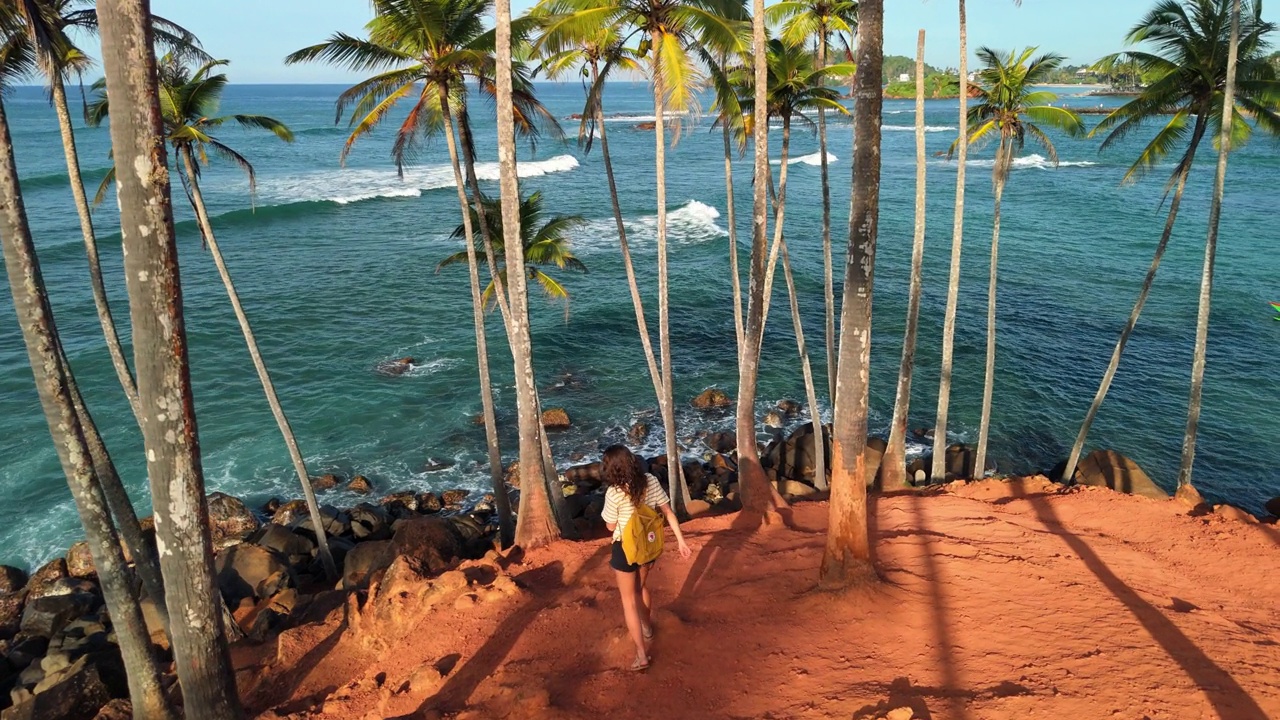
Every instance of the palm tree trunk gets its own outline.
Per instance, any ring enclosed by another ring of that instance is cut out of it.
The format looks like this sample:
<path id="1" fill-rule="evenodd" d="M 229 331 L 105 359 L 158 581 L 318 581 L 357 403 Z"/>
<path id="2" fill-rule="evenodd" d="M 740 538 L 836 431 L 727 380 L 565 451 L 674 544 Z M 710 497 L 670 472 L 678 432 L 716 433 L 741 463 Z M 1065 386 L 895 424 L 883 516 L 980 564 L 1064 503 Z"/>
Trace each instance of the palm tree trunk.
<path id="1" fill-rule="evenodd" d="M 500 449 L 489 369 L 486 331 L 477 257 L 471 220 L 472 216 L 467 199 L 459 160 L 447 90 L 441 90 L 441 110 L 445 120 L 444 127 L 463 223 L 468 265 L 477 355 L 477 367 L 479 378 L 483 416 L 490 469 L 491 482 L 495 498 L 495 507 L 499 515 L 499 527 L 502 547 L 508 547 L 514 536 L 510 507 Z M 502 297 L 495 284 L 495 295 Z M 481 206 L 480 217 L 484 217 Z"/>
<path id="2" fill-rule="evenodd" d="M 529 327 L 526 277 L 524 272 L 508 273 L 511 350 L 513 356 L 519 432 L 519 451 L 521 482 L 519 517 L 516 529 L 516 544 L 526 548 L 544 545 L 561 537 L 548 495 L 556 478 L 546 476 L 541 439 Z M 506 264 L 507 268 L 523 268 L 523 246 L 521 240 L 512 89 L 511 16 L 510 0 L 498 0 L 495 4 L 497 121 L 501 203 Z"/>
<path id="3" fill-rule="evenodd" d="M 268 403 L 284 440 L 303 492 L 317 538 L 319 551 L 328 579 L 333 582 L 339 575 L 327 542 L 327 534 L 320 519 L 320 511 L 304 460 L 278 398 L 247 318 L 213 232 L 198 182 L 194 157 L 189 147 L 184 147 L 179 150 L 199 227 L 213 259 L 235 314 Z"/>
<path id="4" fill-rule="evenodd" d="M 765 319 L 766 295 L 767 209 L 767 186 L 770 175 L 768 160 L 767 70 L 764 0 L 752 0 L 752 47 L 754 71 L 754 103 L 753 132 L 754 140 L 752 246 L 750 257 L 747 318 L 744 328 L 745 344 L 740 358 L 736 426 L 739 484 L 744 509 L 769 519 L 771 506 L 777 506 L 779 499 L 776 490 L 771 488 L 759 460 L 755 414 L 760 353 Z"/>
<path id="5" fill-rule="evenodd" d="M 924 108 L 924 61 L 925 31 L 921 28 L 918 33 L 916 68 L 915 138 L 916 142 L 916 184 L 914 230 L 911 271 L 907 313 L 902 354 L 893 415 L 886 449 L 882 458 L 879 473 L 881 488 L 890 488 L 910 485 L 911 478 L 906 478 L 905 459 L 905 441 L 911 397 L 911 390 L 922 287 L 922 267 L 926 221 L 926 156 Z"/>
<path id="6" fill-rule="evenodd" d="M 730 139 L 731 129 L 727 117 L 722 122 L 726 192 L 726 210 L 729 238 L 729 251 L 730 269 L 733 294 L 733 306 L 738 358 L 740 363 L 745 342 L 743 313 L 738 254 L 739 254 L 733 180 L 731 143 Z"/>
<path id="7" fill-rule="evenodd" d="M 673 508 L 679 517 L 686 518 L 685 504 L 689 498 L 689 492 L 683 473 L 674 414 L 674 396 L 672 376 L 672 356 L 670 342 L 668 288 L 665 139 L 665 82 L 660 65 L 661 41 L 655 37 L 653 51 L 654 102 L 655 106 L 655 152 L 657 211 L 657 245 L 659 324 L 659 339 L 663 393 L 667 401 L 661 406 L 667 450 L 668 483 Z"/>
<path id="8" fill-rule="evenodd" d="M 1122 330 L 1098 389 L 1083 421 L 1060 479 L 1065 483 L 1072 480 L 1092 424 L 1115 376 L 1125 347 L 1143 309 L 1173 230 L 1191 165 L 1206 126 L 1203 116 L 1197 116 L 1192 138 L 1185 159 L 1185 165 L 1179 173 L 1163 232 L 1144 280 L 1142 287 L 1126 324 Z"/>
<path id="9" fill-rule="evenodd" d="M 829 171 L 827 153 L 827 134 L 825 108 L 819 105 L 818 112 L 818 130 L 823 220 L 822 228 L 823 244 L 826 352 L 829 396 L 834 402 L 836 391 L 837 362 L 835 350 L 836 339 L 835 326 L 835 307 L 833 273 L 833 258 L 831 236 L 831 213 Z M 819 73 L 825 68 L 828 37 L 826 19 L 819 21 L 816 57 L 816 69 Z"/>
<path id="10" fill-rule="evenodd" d="M 62 75 L 57 71 L 49 73 L 53 103 L 58 119 L 70 183 L 88 258 L 91 289 L 97 313 L 104 335 L 108 352 L 117 376 L 135 417 L 140 416 L 140 409 L 135 381 L 124 354 L 107 298 L 90 208 L 84 188 Z"/>
<path id="11" fill-rule="evenodd" d="M 951 387 L 955 329 L 960 277 L 963 234 L 964 200 L 968 134 L 967 102 L 968 94 L 967 34 L 965 0 L 958 0 L 959 14 L 959 107 L 956 190 L 952 245 L 946 309 L 944 315 L 940 381 L 931 472 L 931 480 L 935 482 L 944 480 L 947 440 L 947 425 Z"/>
<path id="12" fill-rule="evenodd" d="M 865 466 L 869 400 L 869 375 L 873 285 L 879 202 L 883 48 L 883 0 L 862 0 L 858 6 L 857 52 L 855 82 L 853 177 L 848 247 L 841 318 L 839 372 L 833 426 L 833 464 L 827 540 L 818 580 L 821 587 L 834 588 L 877 581 L 871 558 L 868 532 Z"/>
<path id="13" fill-rule="evenodd" d="M 140 404 L 144 413 L 141 424 L 156 522 L 157 544 L 170 616 L 184 620 L 172 624 L 174 664 L 182 688 L 186 720 L 238 720 L 244 716 L 235 685 L 213 573 L 213 556 L 189 366 L 162 118 L 159 108 L 156 66 L 147 26 L 150 17 L 146 0 L 120 0 L 97 7 L 107 89 L 113 99 L 110 129 L 116 166 L 131 170 L 117 174 L 117 184 Z"/>
<path id="14" fill-rule="evenodd" d="M 986 353 L 983 396 L 980 425 L 974 464 L 970 474 L 973 478 L 982 478 L 985 474 L 986 458 L 990 427 L 990 418 L 993 394 L 996 350 L 996 309 L 998 278 L 998 247 L 1001 218 L 1001 202 L 1012 158 L 1011 140 L 1002 138 L 997 151 L 994 196 L 993 227 L 989 274 Z"/>
<path id="15" fill-rule="evenodd" d="M 0 99 L 0 240 L 15 309 L 44 413 L 80 517 L 118 639 L 134 705 L 148 717 L 170 719 L 175 717 L 163 694 L 146 627 L 103 493 L 94 469 L 94 461 L 82 431 L 56 329 L 43 282 L 22 199 L 7 117 Z"/>
<path id="16" fill-rule="evenodd" d="M 1213 198 L 1211 204 L 1200 290 L 1187 421 L 1180 463 L 1177 492 L 1180 497 L 1200 502 L 1192 484 L 1192 474 L 1200 413 L 1208 329 L 1217 237 L 1225 187 L 1225 179 L 1228 157 L 1231 147 L 1231 129 L 1233 118 L 1235 86 L 1239 39 L 1240 11 L 1240 0 L 1233 0 L 1225 86 L 1223 92 L 1223 109 Z"/>

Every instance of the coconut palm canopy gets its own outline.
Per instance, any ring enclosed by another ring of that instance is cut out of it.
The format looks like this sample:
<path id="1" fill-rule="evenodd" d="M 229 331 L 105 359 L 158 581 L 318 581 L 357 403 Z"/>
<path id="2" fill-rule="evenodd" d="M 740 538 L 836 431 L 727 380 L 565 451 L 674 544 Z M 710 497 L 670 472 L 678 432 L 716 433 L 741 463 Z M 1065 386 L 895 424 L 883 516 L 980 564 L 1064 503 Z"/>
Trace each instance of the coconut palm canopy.
<path id="1" fill-rule="evenodd" d="M 1153 120 L 1164 123 L 1125 174 L 1125 182 L 1133 182 L 1165 158 L 1183 148 L 1169 182 L 1178 176 L 1206 128 L 1216 140 L 1221 123 L 1232 0 L 1161 0 L 1131 30 L 1125 40 L 1131 44 L 1145 43 L 1153 51 L 1131 50 L 1107 56 L 1097 64 L 1101 69 L 1136 64 L 1144 77 L 1154 77 L 1135 99 L 1106 116 L 1091 133 L 1107 135 L 1100 148 L 1105 150 Z M 1280 136 L 1280 88 L 1276 68 L 1268 59 L 1268 36 L 1277 26 L 1261 19 L 1261 1 L 1242 0 L 1231 146 L 1236 149 L 1248 140 L 1255 127 L 1272 136 Z"/>
<path id="2" fill-rule="evenodd" d="M 1056 148 L 1043 127 L 1054 128 L 1072 136 L 1084 135 L 1085 129 L 1078 113 L 1050 105 L 1058 96 L 1051 92 L 1033 89 L 1038 85 L 1048 82 L 1048 77 L 1065 59 L 1061 55 L 1048 53 L 1032 58 L 1037 49 L 1033 47 L 1004 54 L 987 47 L 980 47 L 975 54 L 985 65 L 977 74 L 977 84 L 969 86 L 977 91 L 976 103 L 968 110 L 968 118 L 973 127 L 967 135 L 970 145 L 998 136 L 1004 156 L 994 164 L 997 177 L 1008 173 L 1010 158 L 1023 148 L 1028 137 L 1043 148 L 1050 161 L 1056 164 L 1058 160 Z M 948 151 L 953 154 L 961 139 L 957 139 Z"/>
<path id="3" fill-rule="evenodd" d="M 830 78 L 850 76 L 854 70 L 853 63 L 837 63 L 817 70 L 813 54 L 803 47 L 791 44 L 780 38 L 773 38 L 767 44 L 767 100 L 769 117 L 798 122 L 807 127 L 817 127 L 807 112 L 823 108 L 849 115 L 848 111 L 839 101 L 840 93 L 825 82 Z M 753 109 L 755 105 L 752 84 L 752 69 L 749 62 L 730 74 L 738 89 L 738 105 L 743 109 L 743 131 L 749 135 L 752 131 Z"/>
<path id="4" fill-rule="evenodd" d="M 544 200 L 541 192 L 534 192 L 520 200 L 520 229 L 527 277 L 538 282 L 551 299 L 568 301 L 569 293 L 562 284 L 542 271 L 540 267 L 553 266 L 562 269 L 587 273 L 587 267 L 571 252 L 569 232 L 585 224 L 586 219 L 579 215 L 557 215 L 543 222 Z M 500 203 L 497 198 L 482 197 L 482 202 L 493 240 L 493 254 L 498 260 L 500 278 L 505 286 L 507 272 L 501 259 L 506 256 Z M 456 263 L 467 263 L 467 253 L 464 249 L 449 256 L 439 263 L 437 270 Z M 494 301 L 495 288 L 492 278 L 483 292 L 483 302 L 489 307 Z M 452 238 L 465 238 L 465 228 L 461 224 L 452 232 Z M 476 238 L 476 252 L 484 254 L 483 239 Z M 472 223 L 477 225 L 479 220 L 474 207 L 471 207 Z"/>
<path id="5" fill-rule="evenodd" d="M 857 13 L 857 3 L 850 0 L 784 0 L 767 7 L 766 20 L 772 25 L 781 27 L 780 38 L 791 45 L 802 45 L 812 38 L 822 34 L 828 35 L 817 40 L 824 43 L 832 32 L 851 35 L 856 31 Z"/>

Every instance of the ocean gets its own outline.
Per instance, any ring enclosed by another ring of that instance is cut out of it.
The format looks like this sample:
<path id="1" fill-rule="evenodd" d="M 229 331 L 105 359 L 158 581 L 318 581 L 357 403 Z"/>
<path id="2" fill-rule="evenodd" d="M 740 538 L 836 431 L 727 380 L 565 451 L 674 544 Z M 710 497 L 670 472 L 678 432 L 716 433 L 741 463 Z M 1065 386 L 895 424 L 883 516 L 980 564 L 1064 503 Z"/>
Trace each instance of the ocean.
<path id="1" fill-rule="evenodd" d="M 427 144 L 400 180 L 389 156 L 396 117 L 357 144 L 343 167 L 339 161 L 347 120 L 333 124 L 338 85 L 232 85 L 225 91 L 222 112 L 268 114 L 291 126 L 296 143 L 228 126 L 219 137 L 251 160 L 257 171 L 256 197 L 242 173 L 214 156 L 201 181 L 217 235 L 310 471 L 369 476 L 378 491 L 462 487 L 482 492 L 488 483 L 472 328 L 465 266 L 436 267 L 461 245 L 449 236 L 461 218 L 443 143 Z M 1122 175 L 1154 127 L 1100 155 L 1097 140 L 1056 139 L 1061 163 L 1055 168 L 1030 144 L 1017 162 L 1004 197 L 991 455 L 1001 473 L 1045 469 L 1066 455 L 1141 283 L 1165 219 L 1161 204 L 1167 164 L 1136 185 L 1121 186 Z M 589 273 L 554 272 L 571 294 L 568 307 L 535 293 L 530 299 L 535 367 L 545 407 L 565 407 L 574 427 L 551 436 L 559 465 L 594 459 L 638 418 L 656 428 L 642 450 L 658 455 L 663 440 L 623 273 L 598 146 L 586 154 L 574 140 L 584 89 L 572 83 L 539 85 L 540 97 L 564 123 L 568 142 L 546 137 L 520 148 L 522 190 L 543 192 L 549 213 L 584 216 L 571 244 Z M 1206 498 L 1257 510 L 1280 492 L 1280 387 L 1269 376 L 1280 333 L 1267 302 L 1279 298 L 1280 257 L 1272 250 L 1280 154 L 1274 141 L 1259 137 L 1231 157 L 1221 228 L 1195 482 Z M 667 155 L 673 366 L 681 438 L 691 456 L 705 452 L 694 432 L 733 427 L 731 415 L 698 413 L 687 402 L 710 385 L 735 392 L 736 376 L 721 138 L 706 116 L 683 120 L 678 144 Z M 1169 251 L 1088 446 L 1116 449 L 1135 459 L 1166 490 L 1175 483 L 1186 412 L 1200 272 L 1216 152 L 1206 143 L 1200 154 Z M 111 367 L 96 319 L 55 117 L 41 88 L 18 88 L 5 97 L 28 211 L 59 328 L 77 378 L 142 516 L 150 512 L 140 437 Z M 173 187 L 201 445 L 207 487 L 258 502 L 298 496 L 297 482 L 221 285 L 175 177 Z M 63 553 L 81 532 L 40 408 L 7 292 L 0 309 L 0 563 L 31 567 Z M 871 404 L 873 432 L 884 434 L 891 416 L 905 315 L 914 205 L 913 101 L 889 100 L 884 106 L 881 212 L 875 282 Z M 956 137 L 956 101 L 928 101 L 928 221 L 919 342 L 910 427 L 933 426 L 951 237 L 955 165 L 938 156 Z M 960 441 L 976 439 L 982 389 L 994 147 L 970 155 L 950 434 Z M 644 83 L 615 83 L 606 94 L 611 149 L 651 328 L 657 329 L 653 133 L 635 126 L 653 118 L 651 94 Z M 789 176 L 787 232 L 821 404 L 825 399 L 820 191 L 816 136 L 796 130 Z M 758 410 L 805 395 L 783 282 L 778 280 L 762 360 Z M 830 124 L 833 231 L 839 269 L 846 238 L 852 133 L 847 119 Z M 488 326 L 504 460 L 516 457 L 513 374 L 498 315 L 491 312 Z M 94 213 L 112 306 L 128 343 L 128 315 L 113 197 Z M 91 196 L 109 166 L 107 129 L 78 128 L 80 159 Z M 473 101 L 481 176 L 496 194 L 496 149 L 492 104 Z M 750 246 L 750 155 L 734 162 L 742 263 Z M 411 371 L 393 378 L 376 372 L 379 362 L 413 356 Z M 1070 97 L 1080 90 L 1058 89 L 1069 106 L 1116 105 L 1116 98 Z M 357 497 L 337 489 L 321 502 L 354 503 Z"/>

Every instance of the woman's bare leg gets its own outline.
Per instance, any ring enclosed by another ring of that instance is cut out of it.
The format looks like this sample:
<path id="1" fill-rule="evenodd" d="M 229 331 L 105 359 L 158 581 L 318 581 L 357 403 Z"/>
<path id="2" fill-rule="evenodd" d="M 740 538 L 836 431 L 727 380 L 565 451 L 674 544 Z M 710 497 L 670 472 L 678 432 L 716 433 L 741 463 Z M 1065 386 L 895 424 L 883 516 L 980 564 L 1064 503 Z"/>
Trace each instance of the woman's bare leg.
<path id="1" fill-rule="evenodd" d="M 635 572 L 624 572 L 615 570 L 616 580 L 620 591 L 620 595 L 627 627 L 636 649 L 636 665 L 648 665 L 648 656 L 645 648 L 640 614 L 638 606 L 639 588 L 639 580 Z"/>
<path id="2" fill-rule="evenodd" d="M 652 614 L 652 607 L 650 593 L 647 587 L 647 582 L 651 566 L 645 565 L 640 567 L 638 571 L 639 579 L 637 597 L 638 605 L 637 609 L 643 637 L 652 637 L 653 633 Z"/>

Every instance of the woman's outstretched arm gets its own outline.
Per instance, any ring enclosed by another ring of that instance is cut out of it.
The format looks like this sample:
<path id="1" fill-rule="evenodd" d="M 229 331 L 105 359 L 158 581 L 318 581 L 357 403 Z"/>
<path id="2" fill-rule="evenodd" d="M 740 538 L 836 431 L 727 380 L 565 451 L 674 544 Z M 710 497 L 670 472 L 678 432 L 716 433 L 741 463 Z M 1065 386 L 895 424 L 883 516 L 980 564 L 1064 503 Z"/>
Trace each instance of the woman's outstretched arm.
<path id="1" fill-rule="evenodd" d="M 680 556 L 685 559 L 691 557 L 691 551 L 686 542 L 682 534 L 678 518 L 672 509 L 669 503 L 664 503 L 659 506 L 659 510 L 663 513 L 676 538 Z"/>

